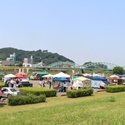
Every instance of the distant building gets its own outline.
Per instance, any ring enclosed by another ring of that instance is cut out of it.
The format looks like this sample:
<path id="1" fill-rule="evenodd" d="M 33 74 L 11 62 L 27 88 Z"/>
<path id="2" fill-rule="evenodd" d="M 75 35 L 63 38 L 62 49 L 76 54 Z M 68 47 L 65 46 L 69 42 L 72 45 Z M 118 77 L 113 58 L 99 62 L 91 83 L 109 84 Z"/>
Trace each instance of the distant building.
<path id="1" fill-rule="evenodd" d="M 33 56 L 29 57 L 31 58 L 24 58 L 23 65 L 23 66 L 28 67 L 26 66 L 32 67 L 33 63 Z"/>
<path id="2" fill-rule="evenodd" d="M 3 66 L 13 66 L 15 64 L 14 61 L 8 61 L 4 60 L 6 61 L 0 61 L 0 65 Z"/>
<path id="3" fill-rule="evenodd" d="M 11 61 L 15 63 L 16 55 L 15 53 L 11 54 L 10 53 L 10 57 L 7 57 L 6 61 Z"/>
<path id="4" fill-rule="evenodd" d="M 33 56 L 31 56 L 30 59 L 30 64 L 33 64 Z"/>
<path id="5" fill-rule="evenodd" d="M 24 63 L 28 63 L 28 61 L 29 63 L 28 58 L 24 58 L 23 64 Z"/>
<path id="6" fill-rule="evenodd" d="M 6 60 L 2 60 L 0 61 L 0 65 L 5 66 L 10 66 L 15 65 L 16 55 L 15 53 L 11 54 L 10 53 L 10 57 L 7 57 Z"/>
<path id="7" fill-rule="evenodd" d="M 23 64 L 24 63 L 33 64 L 33 57 L 32 56 L 29 58 L 24 58 Z"/>

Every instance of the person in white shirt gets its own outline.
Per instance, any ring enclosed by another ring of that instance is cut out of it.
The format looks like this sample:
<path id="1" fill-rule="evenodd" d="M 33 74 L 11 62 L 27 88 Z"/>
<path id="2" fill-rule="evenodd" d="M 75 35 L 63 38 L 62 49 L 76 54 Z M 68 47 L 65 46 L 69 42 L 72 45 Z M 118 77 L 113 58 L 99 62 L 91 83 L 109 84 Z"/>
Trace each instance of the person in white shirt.
<path id="1" fill-rule="evenodd" d="M 14 87 L 14 86 L 16 83 L 17 82 L 13 79 L 11 79 L 10 82 L 10 86 L 13 87 Z"/>

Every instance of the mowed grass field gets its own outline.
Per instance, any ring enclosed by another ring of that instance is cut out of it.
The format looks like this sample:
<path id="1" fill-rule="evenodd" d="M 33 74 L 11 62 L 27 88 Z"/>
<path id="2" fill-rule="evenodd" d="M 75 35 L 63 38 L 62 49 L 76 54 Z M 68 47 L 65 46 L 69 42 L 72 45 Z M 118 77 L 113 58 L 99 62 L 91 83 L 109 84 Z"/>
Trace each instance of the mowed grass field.
<path id="1" fill-rule="evenodd" d="M 47 98 L 47 102 L 37 104 L 18 106 L 7 106 L 9 105 L 0 106 L 0 125 L 125 125 L 125 92 L 113 93 L 101 92 L 97 92 L 92 95 L 93 96 L 78 98 L 67 98 L 66 96 Z"/>

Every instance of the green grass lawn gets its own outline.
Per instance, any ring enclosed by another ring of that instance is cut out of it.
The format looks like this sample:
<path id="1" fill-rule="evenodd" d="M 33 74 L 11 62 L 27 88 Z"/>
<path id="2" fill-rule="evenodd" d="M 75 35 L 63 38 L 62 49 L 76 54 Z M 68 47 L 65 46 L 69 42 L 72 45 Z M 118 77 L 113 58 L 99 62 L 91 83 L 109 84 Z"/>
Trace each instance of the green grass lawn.
<path id="1" fill-rule="evenodd" d="M 47 98 L 47 102 L 43 103 L 29 105 L 17 106 L 11 106 L 3 105 L 5 106 L 0 106 L 0 125 L 125 125 L 125 92 L 113 93 L 102 92 L 98 92 L 93 94 L 93 96 L 78 98 L 67 98 L 66 96 L 58 97 Z"/>

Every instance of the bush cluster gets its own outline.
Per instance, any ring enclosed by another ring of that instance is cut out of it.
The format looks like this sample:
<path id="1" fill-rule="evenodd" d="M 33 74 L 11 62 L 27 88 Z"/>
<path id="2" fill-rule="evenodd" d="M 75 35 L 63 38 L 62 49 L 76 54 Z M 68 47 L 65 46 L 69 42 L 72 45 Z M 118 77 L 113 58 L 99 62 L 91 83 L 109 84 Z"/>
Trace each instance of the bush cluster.
<path id="1" fill-rule="evenodd" d="M 69 98 L 74 98 L 86 96 L 89 96 L 93 94 L 93 89 L 91 88 L 85 88 L 87 89 L 83 89 L 73 90 L 67 90 L 67 92 L 66 93 Z"/>
<path id="2" fill-rule="evenodd" d="M 57 92 L 57 91 L 53 89 L 43 88 L 35 88 L 26 87 L 18 89 L 24 94 L 27 95 L 32 94 L 38 96 L 42 94 L 45 94 L 47 98 L 48 97 L 52 97 L 56 96 Z"/>
<path id="3" fill-rule="evenodd" d="M 31 104 L 35 103 L 44 102 L 46 101 L 46 96 L 45 95 L 33 96 L 35 95 L 21 96 L 14 96 L 10 95 L 8 98 L 8 105 L 12 106 L 17 105 Z"/>
<path id="4" fill-rule="evenodd" d="M 115 86 L 108 86 L 106 87 L 106 91 L 112 93 L 125 91 L 125 85 L 117 85 Z"/>
<path id="5" fill-rule="evenodd" d="M 5 85 L 5 83 L 4 82 L 0 82 L 0 88 L 4 87 Z"/>

